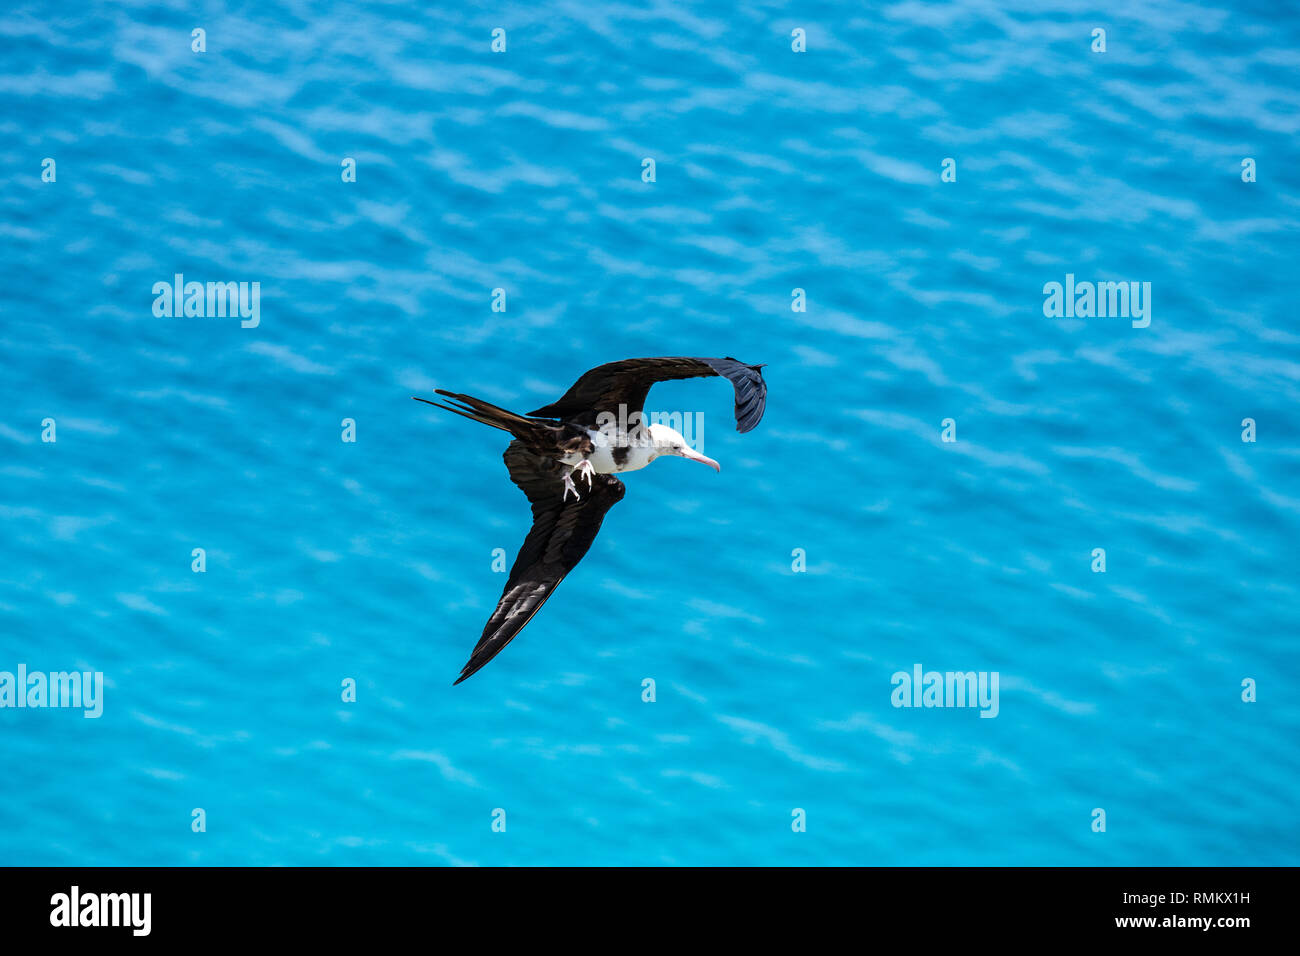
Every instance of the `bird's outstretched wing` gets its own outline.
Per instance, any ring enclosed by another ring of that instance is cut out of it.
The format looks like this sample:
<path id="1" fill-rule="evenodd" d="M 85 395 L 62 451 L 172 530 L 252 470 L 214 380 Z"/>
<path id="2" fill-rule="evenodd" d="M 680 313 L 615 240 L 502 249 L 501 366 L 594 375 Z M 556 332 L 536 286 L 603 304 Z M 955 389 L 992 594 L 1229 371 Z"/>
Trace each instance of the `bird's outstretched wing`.
<path id="1" fill-rule="evenodd" d="M 497 606 L 456 683 L 460 683 L 487 664 L 524 628 L 562 581 L 588 551 L 601 526 L 605 513 L 625 495 L 625 485 L 611 475 L 593 474 L 590 492 L 583 477 L 575 481 L 582 498 L 564 500 L 562 479 L 566 469 L 556 461 L 531 453 L 517 440 L 510 443 L 503 457 L 511 478 L 532 503 L 533 524 L 519 552 Z"/>
<path id="2" fill-rule="evenodd" d="M 625 405 L 627 415 L 642 411 L 650 386 L 659 381 L 721 375 L 732 382 L 735 392 L 735 414 L 738 432 L 748 432 L 758 424 L 765 410 L 766 387 L 761 371 L 762 366 L 749 366 L 733 358 L 662 357 L 623 360 L 602 365 L 588 371 L 556 402 L 528 414 L 538 417 L 562 418 L 588 425 L 596 424 L 596 417 L 603 411 L 618 417 L 620 405 Z"/>

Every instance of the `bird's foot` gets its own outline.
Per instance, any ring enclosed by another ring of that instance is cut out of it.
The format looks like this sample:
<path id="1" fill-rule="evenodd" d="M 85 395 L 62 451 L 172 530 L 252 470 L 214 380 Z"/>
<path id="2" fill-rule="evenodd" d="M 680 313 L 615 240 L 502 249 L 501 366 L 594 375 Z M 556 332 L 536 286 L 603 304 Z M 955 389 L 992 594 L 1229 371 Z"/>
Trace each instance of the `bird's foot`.
<path id="1" fill-rule="evenodd" d="M 566 502 L 571 492 L 575 500 L 581 500 L 570 473 L 565 475 L 563 479 L 564 494 L 562 500 Z"/>
<path id="2" fill-rule="evenodd" d="M 588 459 L 583 459 L 579 464 L 574 467 L 571 474 L 575 474 L 585 477 L 589 491 L 592 486 L 592 477 L 594 473 L 594 467 Z"/>

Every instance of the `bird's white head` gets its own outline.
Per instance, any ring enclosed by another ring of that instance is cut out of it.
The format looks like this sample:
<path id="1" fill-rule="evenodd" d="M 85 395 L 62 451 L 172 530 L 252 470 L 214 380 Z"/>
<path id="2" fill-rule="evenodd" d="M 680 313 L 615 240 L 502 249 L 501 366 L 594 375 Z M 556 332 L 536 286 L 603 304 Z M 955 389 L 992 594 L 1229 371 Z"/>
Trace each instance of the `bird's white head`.
<path id="1" fill-rule="evenodd" d="M 655 422 L 647 427 L 653 446 L 655 456 L 673 455 L 706 464 L 720 472 L 720 463 L 692 449 L 683 435 L 669 426 Z"/>

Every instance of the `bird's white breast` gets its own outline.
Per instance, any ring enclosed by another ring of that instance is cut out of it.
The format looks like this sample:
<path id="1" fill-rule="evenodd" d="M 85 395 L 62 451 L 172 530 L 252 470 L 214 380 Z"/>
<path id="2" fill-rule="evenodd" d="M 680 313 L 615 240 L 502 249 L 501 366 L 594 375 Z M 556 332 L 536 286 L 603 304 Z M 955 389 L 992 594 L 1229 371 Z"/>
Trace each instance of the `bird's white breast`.
<path id="1" fill-rule="evenodd" d="M 587 458 L 596 472 L 602 474 L 611 474 L 642 469 L 658 456 L 652 443 L 632 443 L 621 463 L 615 458 L 614 451 L 618 446 L 616 442 L 617 434 L 613 433 L 588 429 L 588 433 L 593 445 L 593 450 Z M 582 459 L 577 455 L 570 455 L 561 460 L 566 464 L 575 465 Z"/>

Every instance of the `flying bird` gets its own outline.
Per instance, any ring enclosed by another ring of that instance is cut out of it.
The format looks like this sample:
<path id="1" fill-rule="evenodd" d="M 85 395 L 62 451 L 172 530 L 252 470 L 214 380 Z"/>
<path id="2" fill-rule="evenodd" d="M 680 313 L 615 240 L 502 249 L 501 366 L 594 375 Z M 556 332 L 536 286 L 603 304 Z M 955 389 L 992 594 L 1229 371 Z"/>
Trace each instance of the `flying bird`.
<path id="1" fill-rule="evenodd" d="M 614 474 L 642 469 L 661 456 L 676 456 L 703 463 L 720 472 L 720 464 L 690 447 L 683 434 L 662 423 L 644 424 L 643 406 L 652 384 L 661 381 L 711 376 L 726 377 L 734 387 L 737 431 L 748 432 L 758 424 L 765 410 L 766 388 L 760 365 L 747 365 L 733 358 L 662 357 L 622 360 L 588 370 L 558 401 L 522 416 L 468 395 L 435 389 L 448 403 L 417 399 L 512 434 L 503 458 L 510 477 L 530 501 L 534 522 L 520 549 L 495 610 L 455 684 L 464 681 L 493 659 L 525 626 L 587 552 L 596 537 L 607 511 L 624 496 L 625 486 Z"/>

